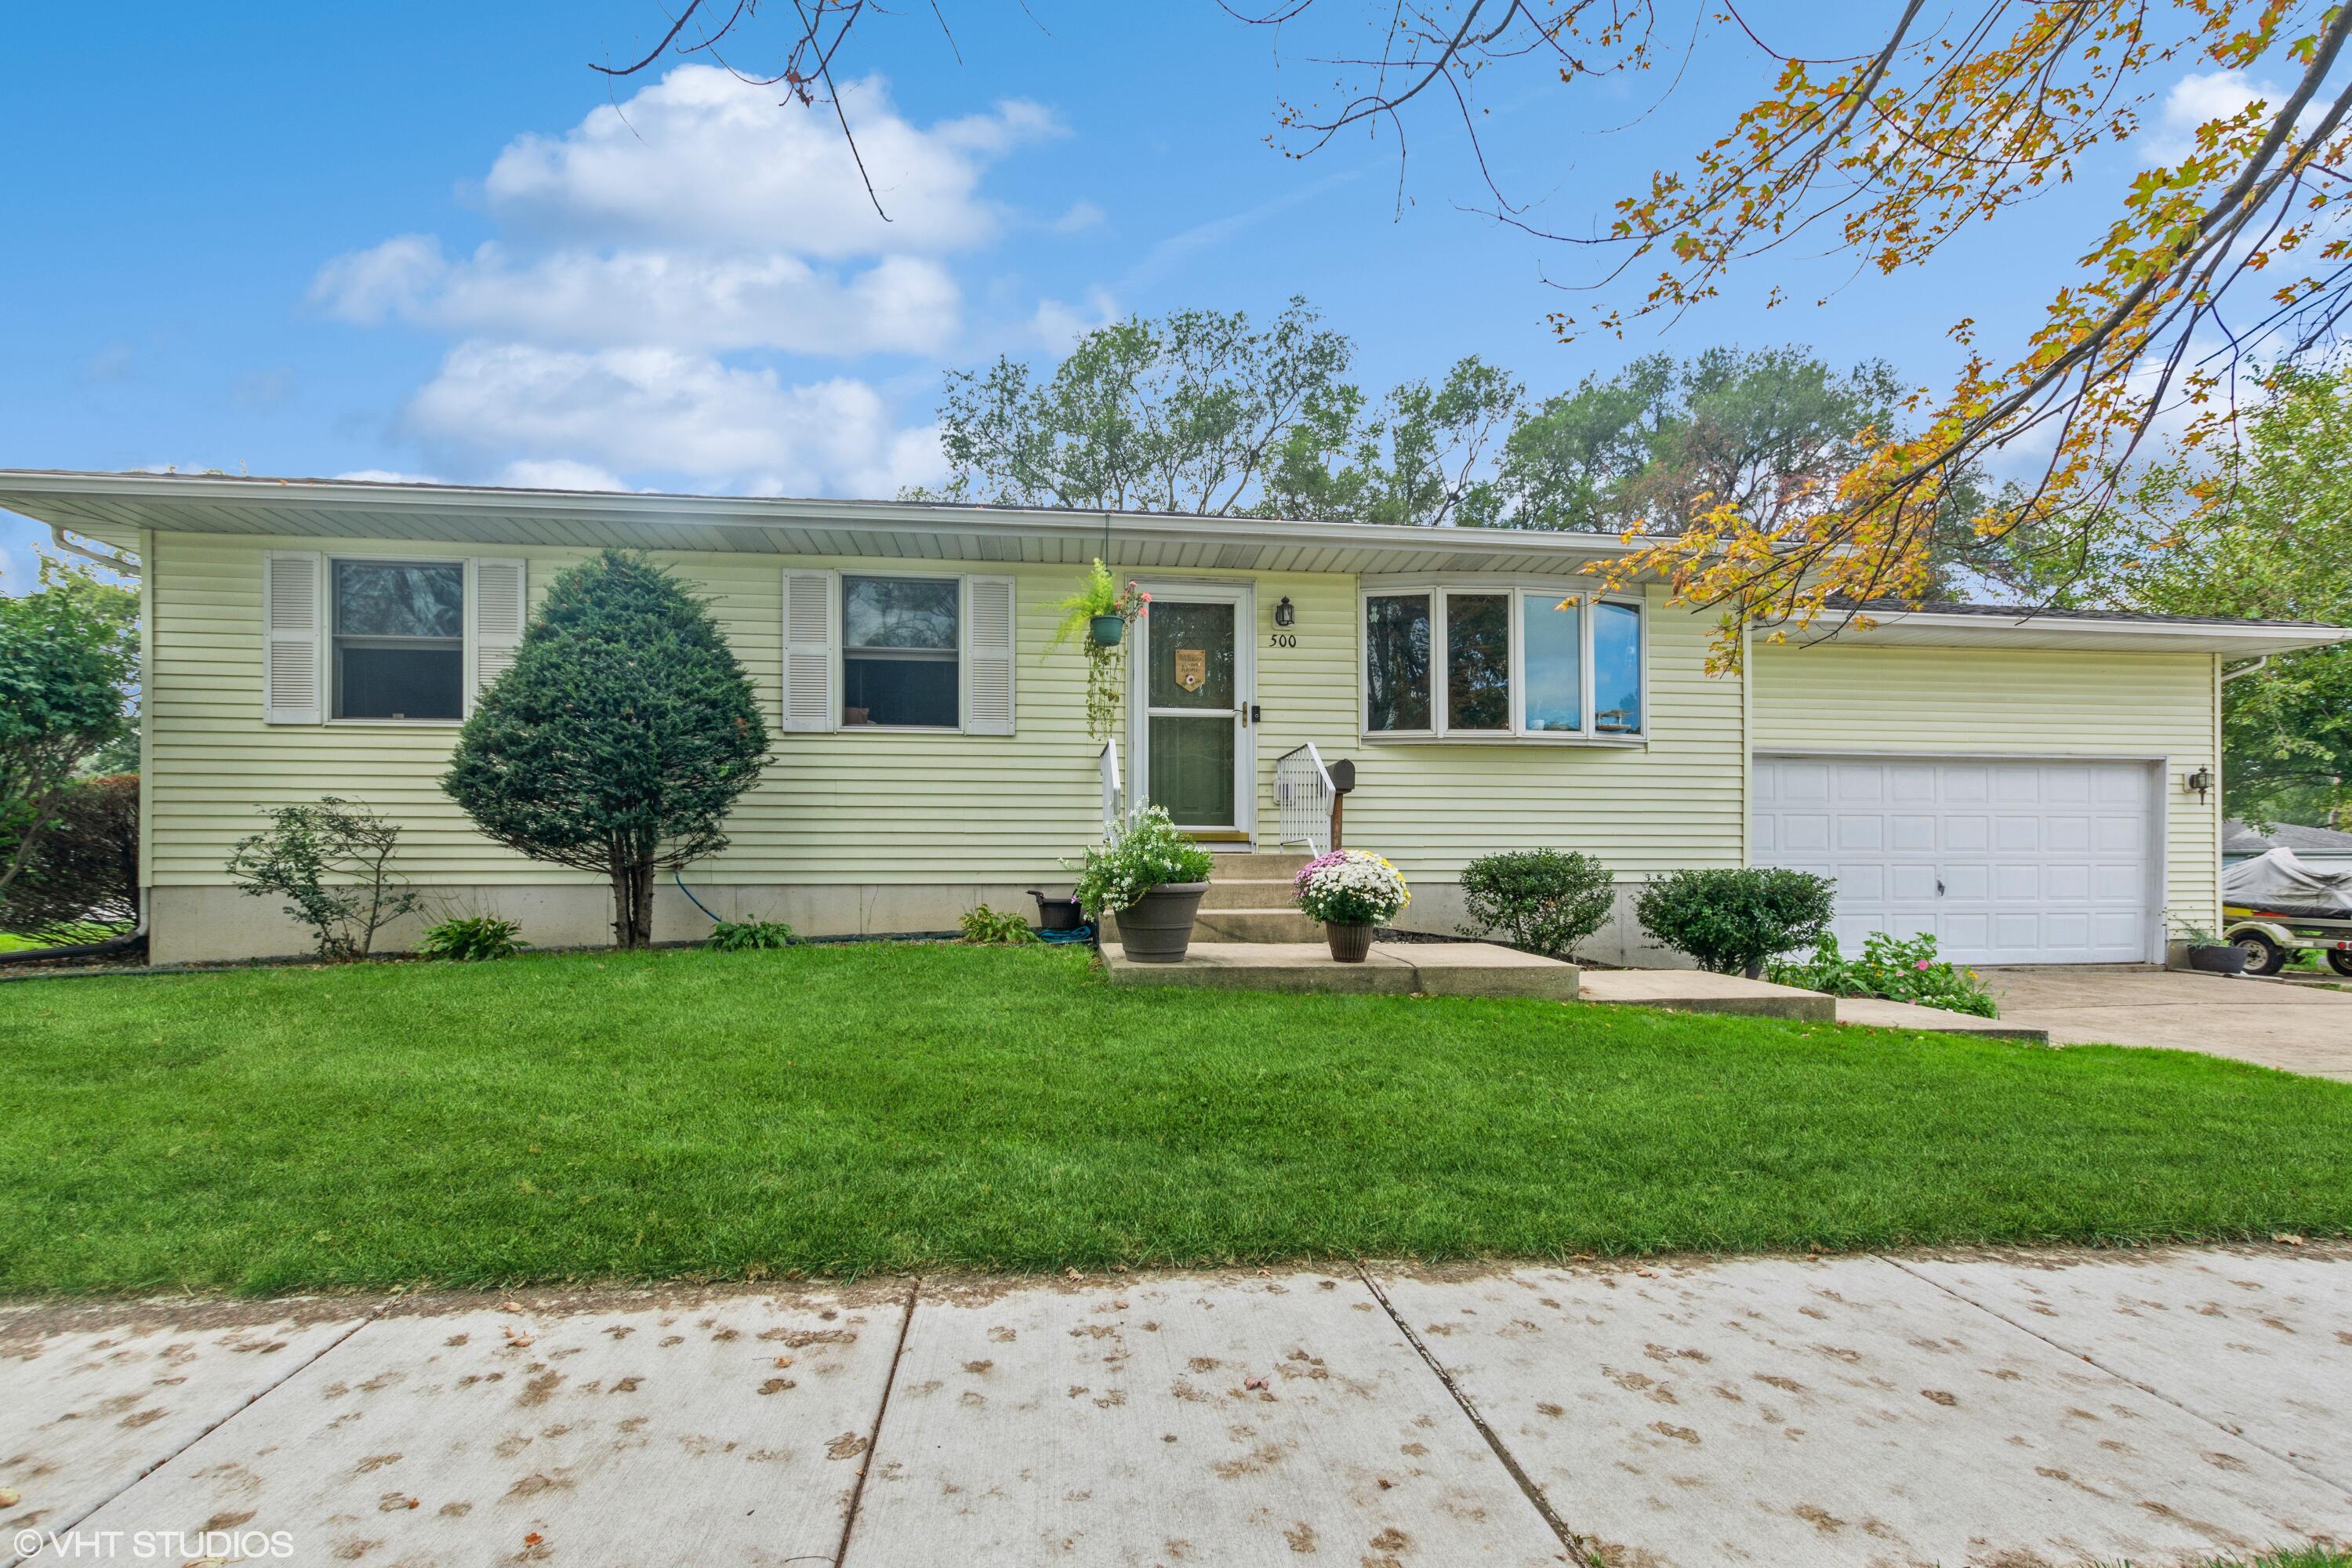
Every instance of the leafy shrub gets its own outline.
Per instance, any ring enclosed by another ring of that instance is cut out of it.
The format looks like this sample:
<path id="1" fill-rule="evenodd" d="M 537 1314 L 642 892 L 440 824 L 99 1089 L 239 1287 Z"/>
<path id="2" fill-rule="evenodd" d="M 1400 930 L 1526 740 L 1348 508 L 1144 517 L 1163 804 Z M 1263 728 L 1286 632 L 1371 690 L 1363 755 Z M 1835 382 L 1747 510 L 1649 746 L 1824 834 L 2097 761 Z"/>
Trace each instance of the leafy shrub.
<path id="1" fill-rule="evenodd" d="M 1571 958 L 1574 947 L 1608 921 L 1613 904 L 1613 878 L 1605 864 L 1583 853 L 1539 849 L 1488 855 L 1471 861 L 1462 873 L 1461 885 L 1469 921 L 1458 928 L 1465 936 L 1498 935 L 1513 946 L 1559 959 Z"/>
<path id="2" fill-rule="evenodd" d="M 790 925 L 781 921 L 754 920 L 742 921 L 719 921 L 703 945 L 722 952 L 737 952 L 781 949 L 792 945 L 797 939 Z"/>
<path id="3" fill-rule="evenodd" d="M 1765 962 L 1779 954 L 1812 946 L 1826 931 L 1833 911 L 1833 880 L 1795 870 L 1748 868 L 1683 870 L 1646 885 L 1636 899 L 1636 915 L 1643 930 L 1663 945 L 1688 954 L 1707 971 L 1760 977 Z"/>
<path id="4" fill-rule="evenodd" d="M 382 927 L 418 908 L 419 897 L 391 867 L 402 827 L 362 805 L 328 795 L 316 805 L 284 806 L 266 813 L 270 827 L 238 841 L 226 866 L 227 872 L 247 896 L 280 895 L 288 899 L 286 912 L 310 928 L 319 955 L 330 959 L 364 958 Z"/>
<path id="5" fill-rule="evenodd" d="M 1766 976 L 1773 982 L 1843 996 L 1869 997 L 1918 1005 L 1990 1018 L 1998 1016 L 1996 1003 L 1974 970 L 1964 970 L 1937 955 L 1936 938 L 1925 933 L 1906 941 L 1880 931 L 1866 936 L 1860 957 L 1845 959 L 1833 933 L 1823 933 L 1809 960 L 1770 963 Z"/>
<path id="6" fill-rule="evenodd" d="M 1017 944 L 1034 942 L 1040 940 L 1018 913 L 996 911 L 984 903 L 962 915 L 961 924 L 962 941 L 976 944 Z"/>
<path id="7" fill-rule="evenodd" d="M 1313 920 L 1341 925 L 1380 924 L 1391 920 L 1411 901 L 1407 881 L 1386 858 L 1364 850 L 1342 849 L 1329 852 L 1309 862 L 1294 879 L 1298 907 Z"/>
<path id="8" fill-rule="evenodd" d="M 135 773 L 72 780 L 52 801 L 53 819 L 25 857 L 18 878 L 0 893 L 0 930 L 30 935 L 45 942 L 94 942 L 130 929 L 137 920 L 139 877 L 139 779 Z"/>
<path id="9" fill-rule="evenodd" d="M 1165 808 L 1153 806 L 1130 818 L 1101 848 L 1087 850 L 1074 894 L 1089 920 L 1099 921 L 1104 914 L 1129 908 L 1155 888 L 1172 883 L 1202 881 L 1209 879 L 1213 858 L 1208 851 L 1175 827 Z"/>
<path id="10" fill-rule="evenodd" d="M 530 944 L 519 939 L 520 925 L 517 921 L 491 915 L 451 917 L 430 927 L 420 941 L 417 951 L 428 957 L 457 962 L 482 962 L 511 957 Z"/>

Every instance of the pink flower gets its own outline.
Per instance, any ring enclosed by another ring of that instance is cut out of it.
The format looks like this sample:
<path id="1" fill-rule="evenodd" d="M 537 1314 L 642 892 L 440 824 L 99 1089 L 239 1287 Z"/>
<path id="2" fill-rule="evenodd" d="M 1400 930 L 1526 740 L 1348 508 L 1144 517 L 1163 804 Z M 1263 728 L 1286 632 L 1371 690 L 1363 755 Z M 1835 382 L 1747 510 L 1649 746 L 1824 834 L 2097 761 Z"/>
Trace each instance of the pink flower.
<path id="1" fill-rule="evenodd" d="M 1931 966 L 1929 961 L 1920 960 L 1916 963 L 1915 967 L 1917 971 L 1927 971 Z"/>

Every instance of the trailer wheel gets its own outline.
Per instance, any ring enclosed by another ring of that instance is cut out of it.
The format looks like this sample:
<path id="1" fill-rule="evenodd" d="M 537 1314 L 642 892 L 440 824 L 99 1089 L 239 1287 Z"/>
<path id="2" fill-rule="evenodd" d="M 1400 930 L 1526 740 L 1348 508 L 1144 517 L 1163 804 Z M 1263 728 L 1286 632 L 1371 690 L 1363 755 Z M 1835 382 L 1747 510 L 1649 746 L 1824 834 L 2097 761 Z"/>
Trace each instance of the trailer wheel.
<path id="1" fill-rule="evenodd" d="M 2269 936 L 2259 931 L 2248 930 L 2238 933 L 2231 939 L 2245 956 L 2245 973 L 2263 976 L 2275 975 L 2283 969 L 2286 957 L 2284 950 Z"/>
<path id="2" fill-rule="evenodd" d="M 2330 966 L 2338 975 L 2352 976 L 2352 952 L 2337 950 L 2330 950 L 2326 953 Z"/>

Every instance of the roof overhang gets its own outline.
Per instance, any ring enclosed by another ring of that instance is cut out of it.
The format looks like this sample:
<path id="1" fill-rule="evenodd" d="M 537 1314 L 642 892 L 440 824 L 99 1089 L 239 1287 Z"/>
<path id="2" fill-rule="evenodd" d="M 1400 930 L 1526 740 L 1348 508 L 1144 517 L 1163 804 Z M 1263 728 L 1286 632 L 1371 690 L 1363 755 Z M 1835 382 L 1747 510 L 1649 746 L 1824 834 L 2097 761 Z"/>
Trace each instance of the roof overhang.
<path id="1" fill-rule="evenodd" d="M 130 550 L 144 530 L 286 538 L 376 539 L 522 546 L 596 547 L 1081 566 L 1097 557 L 1124 571 L 1237 570 L 1375 574 L 1503 573 L 1576 574 L 1629 550 L 1616 535 L 1481 528 L 1428 527 L 903 502 L 575 491 L 305 479 L 0 469 L 0 508 Z M 1834 615 L 1788 633 L 1788 645 L 1841 644 L 2221 653 L 2243 658 L 2352 639 L 2352 629 L 2294 623 L 1989 612 L 1871 609 L 1869 626 Z"/>
<path id="2" fill-rule="evenodd" d="M 316 479 L 0 470 L 0 508 L 118 544 L 134 544 L 140 530 L 282 537 L 369 538 L 489 543 L 1084 565 L 1099 555 L 1119 569 L 1370 573 L 1576 571 L 1627 552 L 1616 536 L 1453 527 L 1413 528 L 1385 525 L 898 502 L 567 491 Z"/>
<path id="3" fill-rule="evenodd" d="M 2190 617 L 2070 616 L 2064 612 L 2021 609 L 2012 613 L 1877 610 L 1850 620 L 1841 612 L 1826 612 L 1810 628 L 1786 627 L 1786 647 L 1799 648 L 1824 644 L 1877 647 L 1998 647 L 2026 649 L 2105 649 L 2113 651 L 2213 653 L 2249 658 L 2352 640 L 2352 629 L 2305 623 L 2221 620 Z"/>

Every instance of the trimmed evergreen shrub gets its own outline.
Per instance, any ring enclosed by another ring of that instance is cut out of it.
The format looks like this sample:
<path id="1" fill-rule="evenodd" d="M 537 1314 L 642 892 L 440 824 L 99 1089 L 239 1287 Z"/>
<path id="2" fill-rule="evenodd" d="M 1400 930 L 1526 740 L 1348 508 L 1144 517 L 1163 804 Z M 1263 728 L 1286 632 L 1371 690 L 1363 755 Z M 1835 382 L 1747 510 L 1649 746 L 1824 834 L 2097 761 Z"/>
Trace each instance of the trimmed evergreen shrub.
<path id="1" fill-rule="evenodd" d="M 738 798 L 756 782 L 768 751 L 768 735 L 751 684 L 703 603 L 641 553 L 610 550 L 556 576 L 525 632 L 513 664 L 476 700 L 442 785 L 489 838 L 533 858 L 606 874 L 612 882 L 616 944 L 636 949 L 651 940 L 654 885 L 659 872 L 717 854 L 728 845 L 722 824 Z"/>

